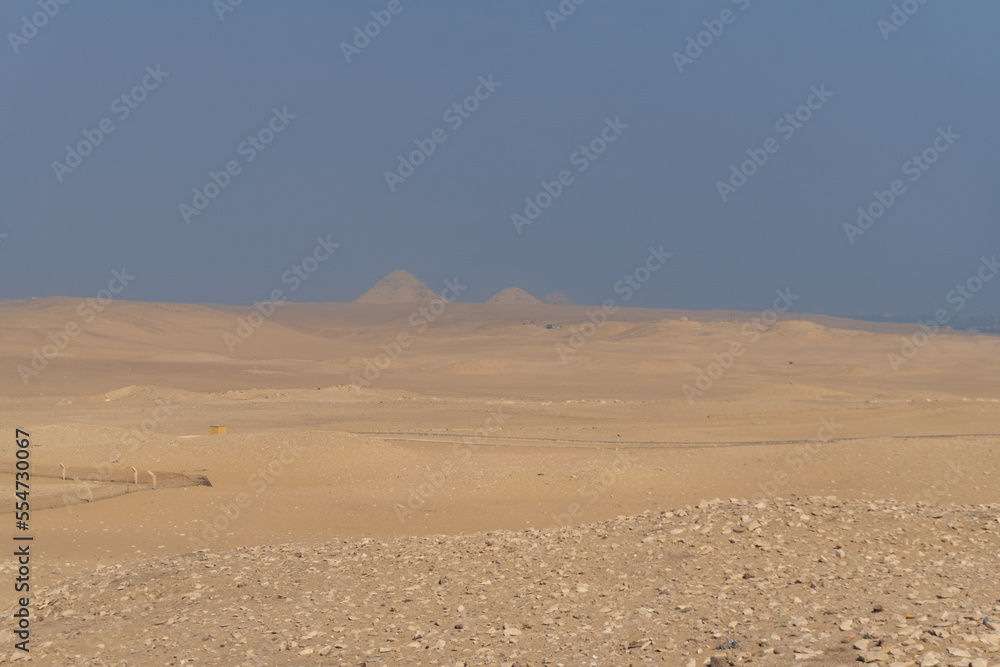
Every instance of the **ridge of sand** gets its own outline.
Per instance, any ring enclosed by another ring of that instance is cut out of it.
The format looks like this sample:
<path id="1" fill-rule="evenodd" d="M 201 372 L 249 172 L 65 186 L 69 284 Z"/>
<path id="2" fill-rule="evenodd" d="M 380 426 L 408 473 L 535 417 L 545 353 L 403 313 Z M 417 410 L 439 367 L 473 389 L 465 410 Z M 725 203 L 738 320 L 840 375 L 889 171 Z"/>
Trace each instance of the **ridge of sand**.
<path id="1" fill-rule="evenodd" d="M 543 303 L 523 289 L 513 287 L 509 287 L 496 294 L 484 303 L 509 305 L 512 304 L 539 304 Z"/>
<path id="2" fill-rule="evenodd" d="M 128 301 L 118 300 L 102 305 L 91 299 L 52 297 L 3 306 L 0 324 L 0 356 L 10 356 L 19 360 L 14 366 L 40 365 L 35 353 L 49 357 L 46 367 L 60 364 L 67 359 L 134 359 L 145 362 L 202 364 L 212 366 L 231 362 L 234 358 L 253 357 L 273 357 L 273 350 L 294 350 L 302 355 L 319 356 L 329 349 L 329 342 L 319 336 L 287 328 L 254 307 L 218 306 Z M 58 343 L 58 357 L 51 354 Z"/>
<path id="3" fill-rule="evenodd" d="M 415 342 L 378 374 L 378 387 L 444 392 L 452 372 L 463 377 L 464 391 L 524 396 L 561 395 L 571 387 L 588 395 L 608 387 L 619 397 L 648 397 L 653 400 L 685 399 L 680 388 L 697 381 L 701 373 L 719 374 L 712 364 L 736 342 L 745 350 L 700 400 L 727 402 L 769 384 L 808 384 L 842 390 L 864 399 L 887 388 L 915 395 L 928 391 L 975 398 L 996 396 L 995 372 L 1000 371 L 1000 336 L 942 330 L 896 373 L 887 359 L 914 330 L 899 324 L 878 325 L 826 319 L 781 320 L 767 328 L 756 328 L 747 317 L 715 319 L 713 313 L 622 308 L 599 327 L 588 327 L 587 307 L 538 304 L 448 304 L 441 313 L 421 315 L 417 304 L 373 305 L 338 303 L 290 304 L 265 317 L 248 307 L 114 301 L 91 321 L 80 315 L 91 307 L 85 299 L 53 298 L 0 306 L 0 357 L 14 375 L 14 381 L 0 385 L 0 396 L 90 396 L 132 385 L 164 385 L 190 391 L 260 388 L 263 379 L 274 389 L 329 386 L 348 383 L 405 333 Z M 51 349 L 69 321 L 78 324 L 80 332 L 50 360 L 34 356 Z M 26 383 L 17 379 L 18 368 L 45 367 Z M 480 363 L 492 359 L 516 360 L 489 368 Z M 561 358 L 559 343 L 573 350 Z"/>
<path id="4" fill-rule="evenodd" d="M 426 284 L 407 271 L 401 269 L 393 272 L 379 281 L 363 295 L 355 300 L 353 303 L 382 305 L 404 303 L 421 303 L 433 300 L 437 296 Z"/>

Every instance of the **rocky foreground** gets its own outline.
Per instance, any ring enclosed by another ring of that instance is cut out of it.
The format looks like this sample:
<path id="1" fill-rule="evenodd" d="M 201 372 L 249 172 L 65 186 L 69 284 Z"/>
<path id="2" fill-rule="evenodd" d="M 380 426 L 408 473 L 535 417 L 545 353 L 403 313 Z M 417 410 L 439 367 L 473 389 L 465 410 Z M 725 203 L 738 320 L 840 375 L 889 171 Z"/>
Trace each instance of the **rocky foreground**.
<path id="1" fill-rule="evenodd" d="M 1000 506 L 943 506 L 814 498 L 760 502 L 713 500 L 691 507 L 563 529 L 343 542 L 323 545 L 262 547 L 226 552 L 206 552 L 108 567 L 40 592 L 35 599 L 31 662 L 56 665 L 521 665 L 787 665 L 824 666 L 857 664 L 983 667 L 1000 665 Z M 0 662 L 25 659 L 7 652 Z"/>

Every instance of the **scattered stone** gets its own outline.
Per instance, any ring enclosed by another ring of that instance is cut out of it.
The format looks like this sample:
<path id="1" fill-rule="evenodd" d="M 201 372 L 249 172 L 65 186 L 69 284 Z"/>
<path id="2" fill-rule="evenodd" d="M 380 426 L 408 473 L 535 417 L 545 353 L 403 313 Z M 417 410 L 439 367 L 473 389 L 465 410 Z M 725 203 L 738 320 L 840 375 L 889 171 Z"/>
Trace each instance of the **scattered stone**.
<path id="1" fill-rule="evenodd" d="M 519 636 L 523 634 L 521 629 L 510 625 L 505 624 L 503 627 L 503 632 L 504 636 Z"/>
<path id="2" fill-rule="evenodd" d="M 854 658 L 877 667 L 1000 667 L 1000 609 L 994 585 L 1000 530 L 981 530 L 981 515 L 997 516 L 1000 506 L 949 507 L 941 523 L 931 523 L 928 507 L 916 504 L 818 499 L 706 502 L 702 507 L 647 514 L 572 527 L 470 535 L 352 539 L 320 545 L 273 546 L 191 554 L 100 568 L 90 574 L 46 581 L 36 593 L 34 629 L 51 644 L 33 646 L 31 659 L 41 664 L 233 664 L 366 664 L 507 665 L 609 664 L 722 665 L 840 665 Z M 726 527 L 756 525 L 760 533 L 747 541 L 724 531 Z M 0 634 L 0 663 L 11 662 L 10 634 Z M 834 549 L 849 550 L 850 557 L 833 558 Z"/>

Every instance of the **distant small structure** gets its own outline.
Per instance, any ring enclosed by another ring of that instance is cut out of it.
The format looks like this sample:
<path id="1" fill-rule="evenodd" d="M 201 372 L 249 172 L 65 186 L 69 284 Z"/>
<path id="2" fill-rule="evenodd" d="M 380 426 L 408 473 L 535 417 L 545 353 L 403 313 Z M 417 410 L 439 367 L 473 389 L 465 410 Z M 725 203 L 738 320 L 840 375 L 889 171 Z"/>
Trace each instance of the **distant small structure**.
<path id="1" fill-rule="evenodd" d="M 223 425 L 210 425 L 210 435 L 226 434 L 227 427 Z"/>
<path id="2" fill-rule="evenodd" d="M 486 303 L 507 305 L 540 304 L 541 302 L 529 293 L 519 288 L 511 287 L 503 290 L 486 301 Z"/>
<path id="3" fill-rule="evenodd" d="M 573 303 L 562 291 L 555 291 L 546 295 L 543 299 L 543 303 L 551 305 L 573 305 Z"/>

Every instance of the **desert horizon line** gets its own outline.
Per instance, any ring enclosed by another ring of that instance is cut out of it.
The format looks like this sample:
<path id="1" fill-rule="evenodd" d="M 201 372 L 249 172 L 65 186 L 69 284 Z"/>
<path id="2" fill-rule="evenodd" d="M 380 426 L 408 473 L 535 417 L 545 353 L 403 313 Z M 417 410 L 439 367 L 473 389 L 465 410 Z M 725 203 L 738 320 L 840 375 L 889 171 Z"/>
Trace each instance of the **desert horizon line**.
<path id="1" fill-rule="evenodd" d="M 131 304 L 240 308 L 254 309 L 258 304 L 273 304 L 277 306 L 305 306 L 328 305 L 386 308 L 401 308 L 423 305 L 434 299 L 445 301 L 448 305 L 465 306 L 488 306 L 510 308 L 559 308 L 575 310 L 601 308 L 603 304 L 575 303 L 549 303 L 539 300 L 532 302 L 495 302 L 492 297 L 484 301 L 465 301 L 441 299 L 438 294 L 426 301 L 417 300 L 382 303 L 361 302 L 357 299 L 350 301 L 322 300 L 295 301 L 288 298 L 276 301 L 263 299 L 248 303 L 230 303 L 214 301 L 179 301 L 132 299 L 120 297 L 102 301 L 105 305 L 112 301 Z M 779 321 L 792 321 L 801 319 L 818 318 L 889 324 L 918 324 L 924 320 L 932 320 L 934 315 L 910 313 L 876 315 L 871 313 L 840 314 L 833 312 L 789 310 L 778 314 Z M 696 308 L 677 306 L 643 306 L 621 305 L 617 309 L 635 311 L 661 311 L 679 313 L 729 314 L 732 321 L 760 313 L 761 309 L 713 307 Z M 959 331 L 973 330 L 987 334 L 1000 334 L 1000 315 L 981 314 L 955 318 L 944 328 Z M 0 298 L 0 304 L 18 304 L 49 300 L 68 300 L 80 302 L 102 302 L 100 298 L 63 295 L 56 294 L 23 298 Z"/>
<path id="2" fill-rule="evenodd" d="M 295 272 L 294 269 L 307 268 L 295 266 L 281 276 L 281 284 L 290 285 L 290 289 L 274 288 L 263 298 L 246 303 L 214 301 L 152 300 L 126 298 L 123 293 L 135 276 L 129 276 L 124 266 L 121 273 L 114 271 L 108 290 L 100 290 L 95 296 L 74 296 L 58 294 L 20 298 L 0 297 L 0 302 L 26 302 L 49 299 L 77 299 L 106 305 L 113 300 L 134 303 L 212 306 L 253 308 L 261 304 L 289 305 L 330 304 L 376 306 L 396 306 L 428 303 L 437 300 L 450 304 L 508 306 L 551 306 L 585 308 L 602 308 L 613 302 L 617 308 L 707 313 L 751 314 L 760 312 L 761 308 L 711 306 L 699 307 L 672 305 L 629 305 L 629 300 L 643 285 L 628 282 L 630 275 L 614 284 L 614 293 L 624 298 L 610 297 L 596 303 L 576 303 L 561 290 L 553 290 L 541 298 L 523 288 L 512 286 L 505 287 L 485 300 L 466 300 L 461 297 L 468 287 L 459 277 L 444 280 L 442 290 L 431 289 L 425 282 L 406 269 L 396 269 L 374 283 L 372 287 L 353 300 L 294 300 L 291 295 L 311 276 L 313 271 Z M 934 312 L 892 311 L 871 312 L 861 309 L 855 312 L 839 310 L 805 310 L 789 308 L 782 319 L 809 317 L 826 317 L 868 322 L 907 324 L 935 321 Z M 1000 333 L 1000 313 L 984 313 L 959 315 L 955 313 L 947 324 L 954 330 L 972 330 L 993 334 Z M 115 287 L 114 283 L 120 276 L 124 276 Z"/>

